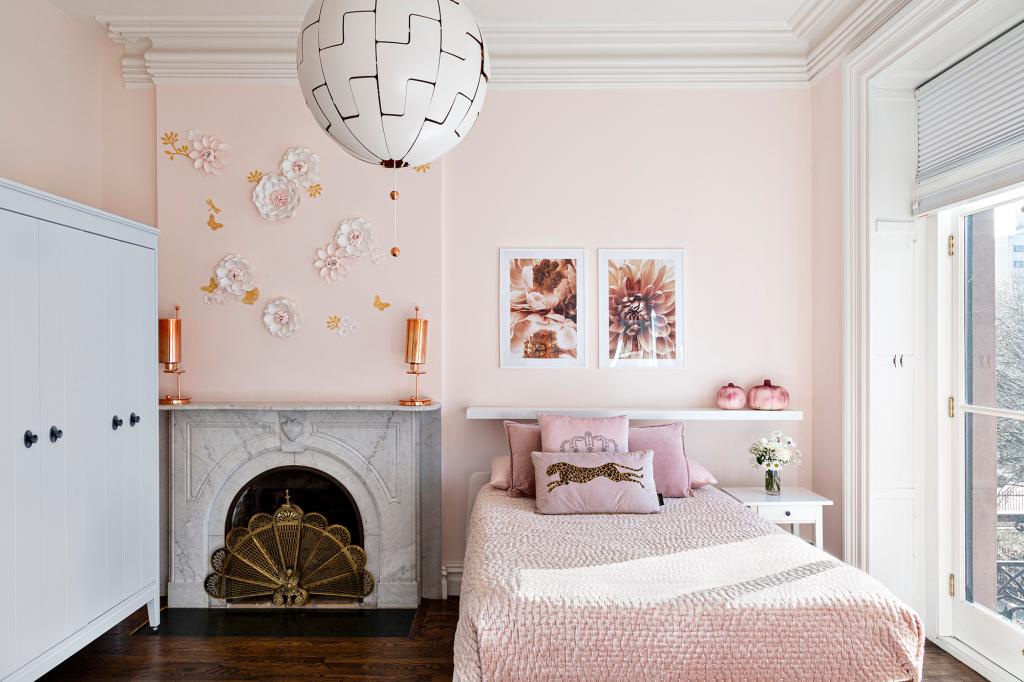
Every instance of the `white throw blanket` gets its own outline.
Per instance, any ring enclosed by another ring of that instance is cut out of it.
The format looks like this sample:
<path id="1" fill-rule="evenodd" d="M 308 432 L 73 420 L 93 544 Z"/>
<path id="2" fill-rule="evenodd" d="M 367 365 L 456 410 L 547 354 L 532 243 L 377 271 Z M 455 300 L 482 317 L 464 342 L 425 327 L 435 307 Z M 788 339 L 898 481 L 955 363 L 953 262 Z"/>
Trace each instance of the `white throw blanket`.
<path id="1" fill-rule="evenodd" d="M 535 501 L 485 487 L 477 499 L 471 519 L 455 645 L 455 678 L 461 682 L 484 680 L 665 680 L 698 679 L 741 681 L 860 680 L 920 680 L 924 643 L 923 627 L 917 615 L 874 579 L 770 524 L 724 493 L 707 486 L 688 499 L 668 499 L 661 514 L 543 516 L 535 512 Z"/>

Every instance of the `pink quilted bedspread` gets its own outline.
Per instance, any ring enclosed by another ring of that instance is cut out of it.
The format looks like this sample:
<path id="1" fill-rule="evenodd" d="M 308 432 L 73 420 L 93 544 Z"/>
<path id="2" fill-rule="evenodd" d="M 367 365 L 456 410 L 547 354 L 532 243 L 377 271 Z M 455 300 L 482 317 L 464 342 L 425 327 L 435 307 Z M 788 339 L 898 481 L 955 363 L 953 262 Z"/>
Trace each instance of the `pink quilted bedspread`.
<path id="1" fill-rule="evenodd" d="M 486 486 L 478 496 L 471 520 L 455 646 L 455 678 L 460 682 L 487 680 L 677 680 L 767 681 L 826 680 L 857 681 L 920 680 L 925 636 L 920 618 L 879 582 L 767 522 L 722 492 L 706 486 L 691 498 L 667 500 L 661 514 L 544 516 L 536 513 L 534 499 L 512 497 Z"/>

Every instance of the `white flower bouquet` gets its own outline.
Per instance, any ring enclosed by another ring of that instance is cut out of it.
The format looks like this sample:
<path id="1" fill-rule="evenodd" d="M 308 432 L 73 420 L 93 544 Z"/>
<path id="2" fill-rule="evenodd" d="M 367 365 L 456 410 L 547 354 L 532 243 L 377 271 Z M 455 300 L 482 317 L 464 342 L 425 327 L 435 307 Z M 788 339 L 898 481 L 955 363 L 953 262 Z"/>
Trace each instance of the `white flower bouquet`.
<path id="1" fill-rule="evenodd" d="M 750 446 L 751 465 L 765 470 L 765 489 L 768 494 L 781 494 L 780 469 L 792 465 L 799 465 L 801 461 L 801 455 L 793 438 L 786 436 L 781 431 L 773 431 L 768 438 L 761 438 Z"/>

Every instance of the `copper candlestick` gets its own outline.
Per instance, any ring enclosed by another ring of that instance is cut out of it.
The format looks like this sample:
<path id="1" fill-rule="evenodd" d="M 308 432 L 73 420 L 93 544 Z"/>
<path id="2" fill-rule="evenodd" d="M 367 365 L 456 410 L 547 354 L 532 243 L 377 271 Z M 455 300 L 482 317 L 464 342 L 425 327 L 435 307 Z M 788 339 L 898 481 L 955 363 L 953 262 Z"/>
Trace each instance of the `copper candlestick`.
<path id="1" fill-rule="evenodd" d="M 181 321 L 179 317 L 180 306 L 175 305 L 175 318 L 161 318 L 158 322 L 159 354 L 159 362 L 165 366 L 163 372 L 176 375 L 176 396 L 166 395 L 158 400 L 160 405 L 182 405 L 191 403 L 191 398 L 181 396 L 180 376 L 186 371 L 180 368 L 181 356 Z"/>
<path id="2" fill-rule="evenodd" d="M 399 404 L 405 406 L 424 406 L 433 404 L 432 398 L 419 395 L 419 384 L 420 376 L 427 373 L 420 368 L 426 362 L 426 345 L 428 321 L 419 317 L 419 306 L 415 308 L 416 315 L 414 319 L 407 319 L 405 362 L 409 364 L 409 369 L 405 372 L 415 377 L 414 396 L 399 400 Z"/>

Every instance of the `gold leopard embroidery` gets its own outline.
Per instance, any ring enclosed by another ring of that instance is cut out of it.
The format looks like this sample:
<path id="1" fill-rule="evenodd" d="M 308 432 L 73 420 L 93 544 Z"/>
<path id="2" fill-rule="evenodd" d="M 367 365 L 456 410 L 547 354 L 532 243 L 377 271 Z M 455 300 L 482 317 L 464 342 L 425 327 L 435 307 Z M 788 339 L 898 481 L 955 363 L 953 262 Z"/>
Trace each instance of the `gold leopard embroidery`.
<path id="1" fill-rule="evenodd" d="M 643 474 L 635 473 L 643 471 L 643 467 L 635 468 L 612 462 L 596 467 L 582 467 L 563 462 L 550 464 L 546 471 L 547 476 L 558 476 L 559 479 L 547 482 L 549 492 L 558 487 L 572 483 L 587 483 L 602 476 L 614 482 L 634 482 L 644 489 Z"/>

